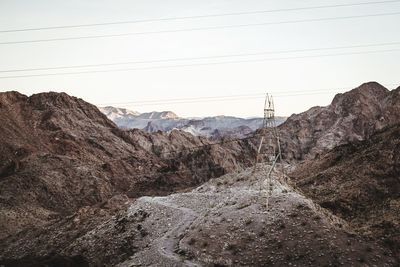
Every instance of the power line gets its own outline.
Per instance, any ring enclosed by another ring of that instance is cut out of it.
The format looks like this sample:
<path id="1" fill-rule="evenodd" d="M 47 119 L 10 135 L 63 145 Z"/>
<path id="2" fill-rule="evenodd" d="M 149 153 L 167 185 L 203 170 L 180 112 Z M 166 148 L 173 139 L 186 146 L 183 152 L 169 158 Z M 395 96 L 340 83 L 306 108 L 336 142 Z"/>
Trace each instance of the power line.
<path id="1" fill-rule="evenodd" d="M 203 100 L 207 101 L 211 99 L 219 99 L 226 100 L 226 98 L 236 98 L 261 96 L 265 97 L 265 93 L 256 93 L 254 94 L 247 94 L 231 95 L 209 96 L 196 97 L 186 98 L 177 98 L 161 99 L 145 100 L 125 102 L 120 102 L 106 103 L 96 104 L 99 106 L 113 105 L 134 104 L 139 103 L 137 104 L 144 103 L 168 103 L 172 101 Z M 314 92 L 326 91 L 333 90 L 335 91 L 343 89 L 353 89 L 355 86 L 343 86 L 339 88 L 327 88 L 311 90 L 292 91 L 294 90 L 286 91 L 275 91 L 270 92 L 275 96 L 281 94 L 291 94 L 295 93 Z M 394 86 L 399 83 L 386 83 L 383 85 L 390 86 Z"/>
<path id="2" fill-rule="evenodd" d="M 137 104 L 135 104 L 135 107 L 146 106 L 158 105 L 165 104 L 175 104 L 173 105 L 180 104 L 185 104 L 202 103 L 206 102 L 207 103 L 214 102 L 218 102 L 225 101 L 223 102 L 230 101 L 241 101 L 246 100 L 257 99 L 261 100 L 261 99 L 265 98 L 261 96 L 256 97 L 256 96 L 253 97 L 245 97 L 237 98 L 219 99 L 203 100 L 183 101 L 178 102 L 158 103 Z M 336 90 L 328 90 L 327 91 L 311 92 L 305 93 L 285 94 L 280 95 L 278 94 L 273 96 L 276 98 L 281 98 L 299 96 L 321 95 L 325 94 L 340 93 Z"/>
<path id="3" fill-rule="evenodd" d="M 327 54 L 314 55 L 302 56 L 289 57 L 277 58 L 257 59 L 247 60 L 229 61 L 221 62 L 205 63 L 183 64 L 178 65 L 156 66 L 150 67 L 128 68 L 105 70 L 80 71 L 76 72 L 62 72 L 58 73 L 36 74 L 22 75 L 4 76 L 0 76 L 0 79 L 22 78 L 33 77 L 55 76 L 84 74 L 95 73 L 123 72 L 127 71 L 142 70 L 164 69 L 185 67 L 204 66 L 218 65 L 227 64 L 250 63 L 254 62 L 273 61 L 310 58 L 318 58 L 336 56 L 353 55 L 368 54 L 390 52 L 395 52 L 400 51 L 400 49 L 389 49 L 387 50 L 376 50 L 372 51 L 352 52 L 345 53 Z"/>
<path id="4" fill-rule="evenodd" d="M 201 100 L 183 101 L 172 102 L 162 103 L 151 103 L 137 104 L 133 105 L 136 107 L 145 106 L 149 106 L 167 104 L 171 105 L 172 104 L 176 105 L 177 104 L 184 104 L 201 103 L 205 103 L 227 101 L 239 101 L 255 99 L 262 99 L 265 97 L 261 96 L 257 96 L 249 97 L 251 96 L 247 97 L 234 98 L 220 99 Z M 328 94 L 329 94 L 337 91 L 332 91 L 330 92 L 326 91 L 324 92 L 320 92 L 304 94 L 284 95 L 278 95 L 276 96 L 277 98 L 282 97 L 294 96 L 307 95 Z"/>
<path id="5" fill-rule="evenodd" d="M 280 12 L 293 11 L 307 10 L 320 9 L 332 8 L 345 7 L 358 6 L 379 4 L 400 2 L 400 0 L 392 0 L 388 1 L 381 1 L 365 2 L 346 4 L 327 5 L 295 8 L 289 8 L 269 10 L 242 12 L 223 13 L 219 14 L 197 15 L 191 16 L 173 17 L 153 19 L 131 20 L 126 21 L 108 22 L 81 24 L 70 25 L 52 26 L 46 27 L 28 28 L 18 29 L 0 30 L 0 33 L 21 32 L 31 31 L 50 30 L 58 29 L 79 28 L 86 27 L 105 26 L 110 25 L 131 24 L 148 22 L 167 21 L 179 20 L 192 19 L 205 18 L 216 17 L 229 16 L 246 15 L 259 14 Z"/>
<path id="6" fill-rule="evenodd" d="M 186 98 L 162 99 L 151 100 L 147 100 L 124 102 L 102 103 L 95 104 L 98 106 L 129 105 L 133 105 L 138 106 L 148 105 L 171 104 L 191 103 L 200 102 L 223 101 L 237 100 L 248 99 L 260 99 L 265 97 L 265 93 L 256 93 L 254 94 L 226 95 L 220 96 L 209 96 Z M 341 86 L 343 87 L 331 88 L 327 88 L 311 90 L 306 90 L 296 91 L 292 90 L 288 91 L 280 91 L 272 92 L 275 98 L 304 95 L 313 95 L 327 93 L 338 93 L 339 90 L 349 90 L 354 88 L 354 86 Z M 386 83 L 382 85 L 388 86 L 396 86 L 400 84 L 400 83 Z"/>
<path id="7" fill-rule="evenodd" d="M 320 48 L 300 49 L 290 50 L 270 51 L 251 53 L 243 53 L 222 55 L 195 57 L 177 58 L 153 60 L 134 61 L 120 62 L 108 63 L 90 64 L 80 65 L 64 66 L 48 67 L 28 68 L 22 69 L 0 70 L 0 73 L 15 72 L 37 71 L 48 70 L 64 69 L 81 68 L 86 68 L 106 66 L 111 66 L 126 65 L 135 64 L 158 63 L 167 62 L 182 61 L 193 60 L 212 59 L 217 58 L 240 57 L 248 56 L 267 55 L 280 54 L 289 53 L 306 52 L 326 50 L 348 49 L 353 48 L 358 48 L 371 47 L 382 46 L 395 45 L 400 44 L 400 42 L 385 42 L 387 43 L 365 44 L 347 46 L 325 47 Z"/>
<path id="8" fill-rule="evenodd" d="M 145 103 L 137 102 L 133 102 L 121 103 L 118 105 L 133 105 L 137 107 L 138 106 L 148 106 L 166 104 L 170 105 L 171 104 L 182 104 L 197 103 L 210 102 L 231 101 L 237 101 L 251 99 L 259 99 L 263 98 L 266 94 L 261 94 L 257 96 L 250 96 L 234 97 L 226 98 L 204 99 L 194 99 L 182 101 L 168 102 Z M 295 94 L 293 95 L 276 95 L 276 97 L 283 96 L 296 96 L 300 94 Z M 104 105 L 108 106 L 113 105 L 117 105 L 115 104 L 99 104 L 99 106 L 103 106 Z M 319 93 L 326 93 L 337 92 L 335 91 L 323 91 Z M 318 92 L 314 92 L 316 93 L 311 93 L 314 94 L 318 94 Z"/>
<path id="9" fill-rule="evenodd" d="M 170 104 L 192 103 L 201 102 L 225 101 L 235 100 L 252 99 L 258 99 L 261 97 L 265 98 L 265 93 L 261 93 L 257 94 L 252 94 L 236 95 L 224 96 L 204 97 L 188 98 L 172 99 L 141 101 L 124 102 L 114 103 L 108 103 L 96 104 L 99 106 L 122 105 L 125 105 L 129 104 L 139 106 L 149 105 Z M 333 89 L 324 90 L 320 89 L 321 90 L 299 91 L 293 91 L 281 92 L 285 94 L 295 93 L 314 92 L 319 92 L 321 91 L 326 92 Z M 279 96 L 279 94 L 274 94 L 275 96 Z"/>
<path id="10" fill-rule="evenodd" d="M 205 97 L 185 98 L 165 99 L 151 100 L 135 101 L 127 102 L 123 102 L 105 103 L 97 104 L 100 106 L 123 104 L 149 103 L 151 104 L 156 103 L 168 103 L 168 104 L 172 101 L 202 100 L 219 99 L 233 98 L 244 97 L 265 96 L 265 93 L 259 93 L 257 94 L 251 94 L 235 95 L 215 96 Z"/>
<path id="11" fill-rule="evenodd" d="M 27 40 L 18 41 L 0 42 L 0 45 L 20 44 L 31 43 L 51 42 L 58 41 L 78 40 L 85 39 L 112 38 L 110 37 L 122 37 L 138 35 L 156 34 L 165 33 L 174 33 L 195 31 L 212 30 L 247 27 L 272 25 L 287 24 L 299 23 L 312 22 L 329 21 L 345 19 L 363 18 L 370 17 L 375 17 L 388 16 L 399 15 L 400 12 L 392 12 L 390 13 L 381 13 L 377 14 L 357 15 L 351 16 L 333 17 L 325 18 L 309 19 L 297 20 L 274 22 L 257 23 L 243 24 L 205 27 L 191 28 L 170 30 L 150 31 L 143 32 L 123 33 L 117 34 L 95 35 L 89 36 L 67 37 L 45 39 Z"/>

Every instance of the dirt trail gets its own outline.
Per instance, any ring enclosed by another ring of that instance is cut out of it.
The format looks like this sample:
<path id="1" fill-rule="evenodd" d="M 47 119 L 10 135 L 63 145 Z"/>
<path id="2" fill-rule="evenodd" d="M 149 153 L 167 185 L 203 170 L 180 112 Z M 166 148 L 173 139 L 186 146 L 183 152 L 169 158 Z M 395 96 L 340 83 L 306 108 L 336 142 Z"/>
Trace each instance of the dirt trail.
<path id="1" fill-rule="evenodd" d="M 180 218 L 180 221 L 177 225 L 167 232 L 161 238 L 156 241 L 159 253 L 163 256 L 177 263 L 177 264 L 191 267 L 202 266 L 194 262 L 195 261 L 185 260 L 182 264 L 182 257 L 175 252 L 179 244 L 180 238 L 196 219 L 199 215 L 191 209 L 179 206 L 174 203 L 170 202 L 167 197 L 143 197 L 139 200 L 146 202 L 158 205 L 175 210 L 177 210 L 184 215 Z"/>
<path id="2" fill-rule="evenodd" d="M 138 209 L 146 210 L 151 215 L 143 223 L 144 229 L 151 229 L 148 245 L 130 257 L 118 267 L 139 266 L 286 266 L 326 266 L 330 265 L 361 266 L 366 262 L 373 266 L 395 266 L 392 258 L 386 254 L 383 247 L 378 244 L 363 239 L 348 231 L 345 223 L 286 185 L 284 181 L 272 180 L 273 188 L 269 208 L 266 210 L 266 190 L 260 191 L 260 182 L 265 179 L 265 170 L 254 173 L 249 169 L 239 173 L 232 173 L 210 181 L 190 192 L 173 194 L 165 197 L 142 197 L 132 204 L 129 212 L 134 212 Z"/>
<path id="3" fill-rule="evenodd" d="M 136 266 L 157 266 L 176 267 L 180 266 L 197 267 L 202 265 L 179 254 L 179 243 L 188 230 L 199 215 L 193 209 L 180 206 L 170 197 L 141 197 L 131 207 L 134 212 L 138 208 L 145 209 L 153 214 L 157 217 L 151 222 L 151 226 L 146 225 L 147 228 L 157 228 L 157 230 L 151 233 L 153 239 L 147 248 L 134 255 L 131 259 L 118 265 L 119 267 Z M 154 225 L 156 220 L 157 227 Z"/>

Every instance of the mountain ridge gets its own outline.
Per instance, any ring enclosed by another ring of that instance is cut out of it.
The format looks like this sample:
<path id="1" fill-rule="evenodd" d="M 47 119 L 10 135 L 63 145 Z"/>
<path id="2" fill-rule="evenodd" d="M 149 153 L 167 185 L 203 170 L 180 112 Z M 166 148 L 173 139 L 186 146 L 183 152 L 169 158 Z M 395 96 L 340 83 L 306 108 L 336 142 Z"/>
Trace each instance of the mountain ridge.
<path id="1" fill-rule="evenodd" d="M 47 223 L 48 219 L 73 213 L 83 206 L 90 205 L 106 201 L 114 195 L 127 195 L 135 197 L 145 194 L 162 194 L 196 185 L 210 178 L 251 163 L 245 156 L 241 158 L 236 155 L 240 149 L 239 143 L 224 147 L 217 145 L 210 147 L 201 147 L 211 142 L 203 137 L 195 137 L 183 132 L 157 133 L 153 135 L 138 130 L 126 131 L 120 129 L 94 106 L 82 100 L 63 93 L 41 93 L 28 97 L 16 92 L 0 93 L 0 161 L 0 226 L 0 238 L 17 232 L 33 224 L 40 225 Z M 194 151 L 184 150 L 179 158 L 175 156 L 185 147 L 200 147 Z M 203 158 L 202 162 L 196 162 L 196 158 Z M 210 169 L 207 173 L 203 169 Z"/>
<path id="2" fill-rule="evenodd" d="M 348 92 L 336 95 L 330 105 L 323 107 L 314 107 L 302 113 L 291 115 L 282 125 L 278 126 L 281 133 L 282 144 L 285 155 L 288 160 L 302 160 L 308 158 L 314 158 L 338 145 L 357 140 L 363 140 L 368 137 L 376 131 L 384 127 L 400 121 L 400 89 L 395 89 L 390 91 L 378 83 L 374 82 L 368 82 Z"/>
<path id="3" fill-rule="evenodd" d="M 364 213 L 356 208 L 361 205 L 351 187 L 371 183 L 368 175 L 385 173 L 374 160 L 382 150 L 386 155 L 380 159 L 389 164 L 398 154 L 389 143 L 398 140 L 398 130 L 389 130 L 389 134 L 381 134 L 399 123 L 400 88 L 390 91 L 376 83 L 367 83 L 349 92 L 335 96 L 330 106 L 314 107 L 300 114 L 294 115 L 278 127 L 285 162 L 282 166 L 295 188 L 304 190 L 308 199 L 287 186 L 281 175 L 281 166 L 276 170 L 270 210 L 265 210 L 265 199 L 260 195 L 269 161 L 261 161 L 264 171 L 243 168 L 253 166 L 261 134 L 268 134 L 270 129 L 257 130 L 252 138 L 237 140 L 223 137 L 217 142 L 179 130 L 147 132 L 138 129 L 126 130 L 120 129 L 94 106 L 82 100 L 63 93 L 43 93 L 28 97 L 16 92 L 0 93 L 0 172 L 0 264 L 23 266 L 38 262 L 37 267 L 49 262 L 70 262 L 95 266 L 121 263 L 123 267 L 142 260 L 153 263 L 167 257 L 173 267 L 177 259 L 210 259 L 207 263 L 230 265 L 235 261 L 250 264 L 257 261 L 266 264 L 289 262 L 309 264 L 315 260 L 320 264 L 339 263 L 375 262 L 380 266 L 395 266 L 395 260 L 380 239 L 382 231 L 396 221 L 396 201 L 389 203 L 390 209 L 384 209 L 385 217 L 390 224 L 376 222 L 377 229 L 358 224 L 357 219 Z M 334 164 L 341 164 L 341 158 L 353 162 L 355 167 L 345 169 L 351 174 L 366 174 L 368 179 L 354 181 L 354 185 L 348 185 L 348 173 L 332 180 L 337 173 Z M 388 185 L 378 185 L 377 190 L 385 193 Z M 396 246 L 397 238 L 388 240 L 390 246 Z M 273 244 L 264 255 L 263 245 Z M 343 181 L 344 182 L 331 186 L 330 181 Z M 275 214 L 272 222 L 265 214 Z M 241 219 L 236 222 L 232 214 L 237 214 Z M 352 231 L 365 226 L 367 231 Z M 227 174 L 224 179 L 209 180 Z M 320 257 L 319 252 L 333 257 Z M 286 256 L 279 254 L 285 247 Z M 253 246 L 251 251 L 245 250 L 248 245 Z M 223 229 L 229 230 L 229 234 L 225 236 Z M 298 238 L 307 243 L 294 242 Z M 373 205 L 370 212 L 377 211 Z M 393 185 L 389 193 L 397 188 Z M 202 122 L 194 121 L 203 127 Z M 327 159 L 331 165 L 324 164 Z M 342 212 L 350 211 L 348 216 Z"/>
<path id="4" fill-rule="evenodd" d="M 237 138 L 243 138 L 248 136 L 254 131 L 262 127 L 263 123 L 263 118 L 242 118 L 231 116 L 222 115 L 214 116 L 210 116 L 199 118 L 181 118 L 171 111 L 153 112 L 131 115 L 133 112 L 126 115 L 119 111 L 119 108 L 112 107 L 98 108 L 122 129 L 141 129 L 147 132 L 153 132 L 162 131 L 167 132 L 176 129 L 182 130 L 190 133 L 196 136 L 204 136 L 216 140 L 224 137 Z M 285 117 L 277 117 L 277 125 L 281 124 L 285 119 Z M 126 109 L 120 109 L 123 111 Z"/>
<path id="5" fill-rule="evenodd" d="M 289 174 L 294 185 L 302 190 L 305 194 L 323 207 L 328 209 L 338 216 L 348 221 L 351 226 L 359 232 L 373 238 L 384 239 L 387 246 L 400 256 L 400 177 L 400 122 L 379 130 L 365 140 L 351 142 L 336 147 L 315 160 L 308 160 L 299 165 Z"/>

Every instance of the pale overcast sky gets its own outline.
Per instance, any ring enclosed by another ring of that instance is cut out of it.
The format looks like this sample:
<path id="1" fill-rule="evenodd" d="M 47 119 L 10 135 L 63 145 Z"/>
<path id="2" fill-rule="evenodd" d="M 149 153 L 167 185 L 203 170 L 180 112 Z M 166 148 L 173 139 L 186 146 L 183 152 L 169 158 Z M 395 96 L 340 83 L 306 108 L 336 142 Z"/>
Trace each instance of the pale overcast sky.
<path id="1" fill-rule="evenodd" d="M 39 68 L 200 57 L 320 48 L 377 44 L 388 44 L 379 46 L 276 54 L 152 63 L 22 72 L 0 72 L 1 77 L 7 76 L 130 68 L 137 70 L 54 76 L 47 76 L 0 79 L 0 91 L 16 90 L 27 95 L 48 91 L 66 92 L 94 104 L 103 105 L 110 103 L 142 112 L 156 110 L 171 110 L 182 116 L 233 115 L 245 117 L 262 115 L 263 97 L 258 95 L 268 91 L 276 95 L 277 115 L 288 115 L 306 110 L 313 105 L 328 105 L 336 92 L 342 92 L 368 81 L 377 81 L 392 89 L 400 85 L 399 73 L 400 65 L 400 14 L 325 21 L 304 22 L 208 30 L 146 34 L 107 38 L 12 44 L 1 44 L 14 41 L 183 29 L 192 28 L 327 18 L 389 13 L 400 13 L 400 1 L 359 6 L 278 12 L 247 15 L 215 17 L 79 28 L 22 32 L 4 32 L 0 33 L 0 71 L 30 68 Z M 309 0 L 276 0 L 272 1 L 250 0 L 172 0 L 168 1 L 156 0 L 34 0 L 0 0 L 0 30 L 164 18 L 294 8 L 367 2 L 372 0 L 323 1 Z M 230 95 L 251 95 L 251 97 L 236 97 L 232 100 L 219 101 L 188 101 L 192 103 L 160 103 L 149 105 L 149 100 L 226 96 Z M 276 60 L 167 68 L 157 68 L 161 66 L 269 59 L 267 58 L 281 58 Z M 286 96 L 320 89 L 328 91 L 324 94 Z M 349 53 L 389 50 L 385 52 L 349 55 Z M 333 56 L 318 56 L 328 54 L 348 54 Z M 298 59 L 281 59 L 295 56 Z"/>

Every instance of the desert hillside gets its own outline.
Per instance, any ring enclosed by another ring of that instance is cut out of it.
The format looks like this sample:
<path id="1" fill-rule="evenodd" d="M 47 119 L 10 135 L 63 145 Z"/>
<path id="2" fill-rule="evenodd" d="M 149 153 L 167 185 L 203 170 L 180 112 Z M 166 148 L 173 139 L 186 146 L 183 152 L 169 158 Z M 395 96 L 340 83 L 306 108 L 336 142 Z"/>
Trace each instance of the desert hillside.
<path id="1" fill-rule="evenodd" d="M 330 105 L 323 107 L 314 107 L 302 113 L 292 115 L 279 127 L 282 138 L 282 144 L 284 152 L 284 156 L 288 159 L 302 160 L 308 158 L 313 158 L 333 148 L 338 145 L 344 144 L 352 141 L 363 140 L 371 136 L 374 132 L 383 128 L 400 122 L 400 87 L 391 91 L 376 82 L 368 82 L 348 92 L 341 94 L 337 94 Z"/>
<path id="2" fill-rule="evenodd" d="M 216 178 L 189 192 L 173 194 L 165 197 L 140 197 L 121 210 L 114 216 L 99 223 L 93 223 L 94 218 L 99 217 L 99 210 L 92 211 L 91 218 L 83 214 L 78 214 L 42 229 L 22 234 L 1 252 L 6 261 L 7 266 L 21 266 L 25 263 L 34 263 L 36 267 L 46 263 L 78 264 L 82 266 L 247 266 L 281 266 L 285 265 L 302 266 L 348 265 L 363 266 L 368 263 L 378 266 L 395 266 L 396 258 L 380 243 L 358 235 L 341 219 L 324 210 L 280 180 L 281 173 L 275 172 L 272 196 L 269 200 L 270 208 L 266 208 L 266 192 L 259 189 L 268 168 L 267 166 L 253 173 L 253 169 Z M 92 224 L 88 232 L 81 232 L 82 226 Z M 54 255 L 48 256 L 48 246 L 54 248 Z M 75 236 L 74 240 L 67 242 L 69 235 Z"/>
<path id="3" fill-rule="evenodd" d="M 290 175 L 294 185 L 321 206 L 332 211 L 333 213 L 349 222 L 356 231 L 372 237 L 384 239 L 388 246 L 399 251 L 400 245 L 400 128 L 399 124 L 382 129 L 368 139 L 339 146 L 315 160 L 305 162 L 297 167 L 295 171 Z"/>
<path id="4" fill-rule="evenodd" d="M 325 107 L 317 107 L 290 117 L 278 127 L 284 159 L 274 169 L 271 196 L 266 189 L 266 178 L 272 164 L 264 157 L 254 170 L 256 152 L 261 136 L 272 134 L 270 129 L 251 131 L 246 138 L 238 138 L 233 128 L 231 137 L 221 136 L 217 141 L 180 130 L 149 132 L 137 129 L 122 130 L 93 105 L 64 93 L 40 93 L 29 97 L 16 92 L 0 92 L 0 265 L 11 266 L 299 266 L 399 266 L 399 183 L 400 88 L 391 91 L 372 81 L 343 94 L 336 95 L 331 104 Z"/>
<path id="5" fill-rule="evenodd" d="M 200 184 L 208 179 L 251 164 L 251 157 L 243 155 L 242 142 L 232 142 L 223 147 L 219 145 L 203 146 L 212 142 L 205 138 L 195 137 L 187 133 L 178 131 L 150 134 L 139 130 L 125 131 L 121 130 L 94 106 L 84 101 L 63 93 L 42 93 L 30 97 L 14 92 L 0 93 L 0 150 L 0 214 L 0 238 L 15 233 L 27 227 L 38 226 L 72 213 L 83 207 L 106 202 L 111 198 L 118 195 L 125 197 L 136 197 L 144 195 L 161 195 Z M 253 149 L 244 149 L 250 153 Z"/>

